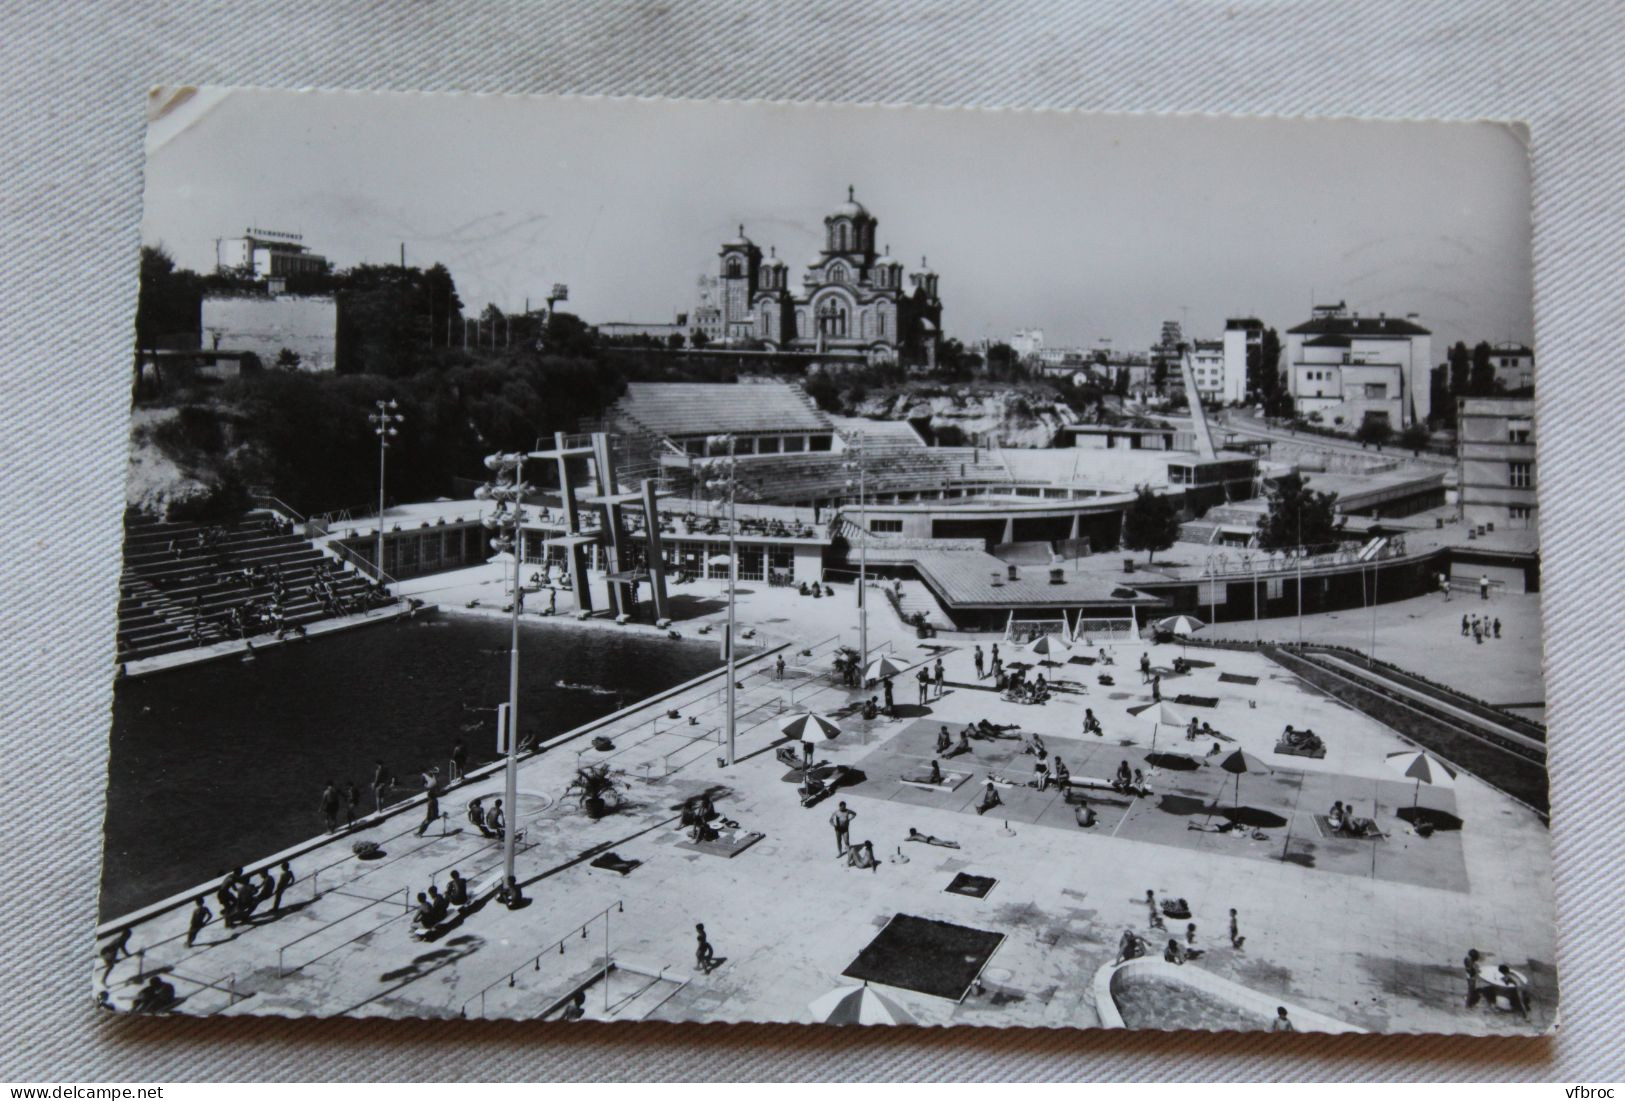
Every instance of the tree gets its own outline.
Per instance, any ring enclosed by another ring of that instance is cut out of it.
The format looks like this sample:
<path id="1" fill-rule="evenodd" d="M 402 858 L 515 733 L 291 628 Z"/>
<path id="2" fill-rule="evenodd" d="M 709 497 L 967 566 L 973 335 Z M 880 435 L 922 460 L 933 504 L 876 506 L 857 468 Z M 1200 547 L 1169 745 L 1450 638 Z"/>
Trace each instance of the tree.
<path id="1" fill-rule="evenodd" d="M 146 350 L 177 343 L 195 345 L 200 329 L 200 312 L 203 286 L 201 278 L 191 271 L 176 268 L 172 259 L 162 247 L 145 247 L 141 249 L 138 304 L 136 315 L 137 346 Z"/>
<path id="2" fill-rule="evenodd" d="M 1270 417 L 1289 419 L 1293 418 L 1295 414 L 1295 403 L 1290 393 L 1283 389 L 1275 392 L 1266 402 L 1266 415 Z"/>
<path id="3" fill-rule="evenodd" d="M 1492 396 L 1495 391 L 1495 373 L 1492 357 L 1492 348 L 1488 343 L 1480 341 L 1473 349 L 1471 356 L 1470 391 L 1472 396 Z"/>
<path id="4" fill-rule="evenodd" d="M 1393 435 L 1393 428 L 1386 414 L 1367 410 L 1364 414 L 1363 418 L 1356 432 L 1356 439 L 1363 444 L 1375 444 L 1380 451 L 1382 447 Z"/>
<path id="5" fill-rule="evenodd" d="M 703 349 L 710 343 L 709 338 L 703 330 L 695 329 L 689 334 L 689 343 L 691 347 L 697 350 Z"/>
<path id="6" fill-rule="evenodd" d="M 298 370 L 302 362 L 300 355 L 291 349 L 286 347 L 279 348 L 275 361 L 275 366 L 280 369 L 289 370 Z"/>
<path id="7" fill-rule="evenodd" d="M 1441 364 L 1431 370 L 1429 379 L 1431 418 L 1439 423 L 1454 425 L 1455 421 L 1455 407 L 1450 388 L 1449 364 Z"/>
<path id="8" fill-rule="evenodd" d="M 1006 343 L 994 343 L 987 350 L 986 360 L 989 377 L 1005 379 L 1014 377 L 1017 372 L 1018 358 L 1013 348 Z"/>
<path id="9" fill-rule="evenodd" d="M 1147 550 L 1149 563 L 1154 560 L 1154 552 L 1171 547 L 1178 537 L 1180 524 L 1179 516 L 1168 498 L 1142 486 L 1137 488 L 1135 497 L 1127 506 L 1124 513 L 1122 543 L 1127 550 Z"/>
<path id="10" fill-rule="evenodd" d="M 1458 342 L 1449 349 L 1448 357 L 1450 388 L 1452 395 L 1457 398 L 1469 395 L 1470 386 L 1471 356 L 1464 342 Z"/>
<path id="11" fill-rule="evenodd" d="M 1412 423 L 1400 434 L 1399 441 L 1402 446 L 1413 451 L 1413 454 L 1417 454 L 1431 443 L 1431 433 L 1427 427 L 1420 423 Z"/>
<path id="12" fill-rule="evenodd" d="M 1276 479 L 1269 492 L 1269 506 L 1266 515 L 1260 519 L 1258 530 L 1259 547 L 1264 550 L 1322 546 L 1339 541 L 1343 521 L 1335 512 L 1336 494 L 1309 489 L 1305 478 L 1295 471 Z"/>
<path id="13" fill-rule="evenodd" d="M 1246 384 L 1248 391 L 1256 395 L 1257 399 L 1267 405 L 1280 389 L 1279 361 L 1281 352 L 1280 337 L 1274 328 L 1265 329 L 1260 345 L 1256 349 L 1249 347 L 1247 355 Z"/>
<path id="14" fill-rule="evenodd" d="M 667 339 L 667 346 L 672 350 L 680 350 L 684 347 L 685 341 L 683 334 L 676 332 L 672 332 Z"/>

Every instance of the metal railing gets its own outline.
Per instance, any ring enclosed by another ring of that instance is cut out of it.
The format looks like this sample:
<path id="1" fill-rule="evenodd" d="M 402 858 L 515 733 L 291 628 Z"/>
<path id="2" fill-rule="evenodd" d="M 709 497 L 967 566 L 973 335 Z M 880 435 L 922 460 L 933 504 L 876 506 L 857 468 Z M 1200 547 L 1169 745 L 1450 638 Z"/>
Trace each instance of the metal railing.
<path id="1" fill-rule="evenodd" d="M 488 984 L 463 1001 L 458 1015 L 467 1018 L 469 1005 L 479 1001 L 479 1016 L 484 1017 L 486 1010 L 487 996 L 498 987 L 515 988 L 519 973 L 528 967 L 535 972 L 540 972 L 543 956 L 564 955 L 566 942 L 577 939 L 576 926 L 572 926 L 571 931 L 521 963 L 502 977 Z M 591 915 L 581 923 L 579 939 L 587 939 L 587 929 L 601 918 L 604 923 L 604 952 L 598 978 L 590 981 L 604 982 L 606 1012 L 608 1008 L 608 978 L 613 966 L 610 936 L 610 913 L 624 913 L 624 899 L 618 901 Z"/>

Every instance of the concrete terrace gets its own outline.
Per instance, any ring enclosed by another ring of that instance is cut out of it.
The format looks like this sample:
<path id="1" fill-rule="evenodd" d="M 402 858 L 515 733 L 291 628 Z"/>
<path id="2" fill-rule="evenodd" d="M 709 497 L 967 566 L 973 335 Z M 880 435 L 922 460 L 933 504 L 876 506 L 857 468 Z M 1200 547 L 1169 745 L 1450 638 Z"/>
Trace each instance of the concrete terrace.
<path id="1" fill-rule="evenodd" d="M 768 651 L 741 676 L 739 764 L 716 766 L 722 683 L 715 677 L 605 720 L 593 731 L 614 745 L 599 752 L 588 735 L 564 738 L 522 764 L 516 820 L 525 835 L 518 868 L 530 904 L 513 912 L 488 904 L 430 942 L 410 939 L 404 900 L 456 868 L 477 881 L 501 866 L 500 848 L 472 831 L 462 816 L 469 797 L 501 795 L 501 773 L 478 777 L 441 798 L 448 820 L 415 837 L 422 810 L 413 803 L 298 853 L 287 914 L 229 931 L 214 923 L 186 950 L 184 904 L 137 923 L 130 945 L 142 955 L 116 966 L 108 990 L 115 1005 L 127 1005 L 143 968 L 173 973 L 186 1012 L 536 1017 L 584 987 L 589 1018 L 811 1021 L 808 1002 L 850 979 L 842 974 L 894 916 L 905 914 L 1003 935 L 971 988 L 958 1000 L 891 986 L 884 989 L 924 1023 L 1094 1027 L 1093 977 L 1127 927 L 1148 933 L 1145 891 L 1189 900 L 1205 957 L 1189 965 L 1365 1029 L 1510 1033 L 1551 1028 L 1556 1004 L 1550 862 L 1546 830 L 1533 815 L 1466 775 L 1453 790 L 1423 788 L 1421 803 L 1462 823 L 1421 838 L 1399 813 L 1413 794 L 1382 762 L 1406 744 L 1391 730 L 1306 687 L 1260 653 L 1191 650 L 1203 664 L 1186 677 L 1170 676 L 1177 645 L 1149 648 L 1165 692 L 1214 700 L 1186 708 L 1274 770 L 1241 778 L 1240 803 L 1263 837 L 1192 830 L 1222 821 L 1233 800 L 1234 778 L 1208 765 L 1152 769 L 1146 798 L 1089 792 L 1101 821 L 1082 830 L 1056 793 L 1001 786 L 1004 805 L 983 816 L 972 805 L 988 777 L 1025 780 L 1033 765 L 1016 740 L 979 741 L 942 765 L 965 779 L 943 791 L 902 782 L 928 765 L 936 728 L 983 720 L 1039 733 L 1078 778 L 1109 775 L 1121 759 L 1146 769 L 1147 750 L 1207 749 L 1129 712 L 1150 700 L 1135 667 L 1147 643 L 1112 644 L 1113 667 L 1070 662 L 1042 670 L 1061 684 L 1047 705 L 1011 704 L 976 682 L 969 643 L 940 651 L 904 635 L 887 612 L 873 614 L 871 639 L 908 665 L 943 656 L 948 691 L 920 706 L 911 674 L 897 681 L 898 719 L 865 722 L 851 712 L 861 696 L 828 677 L 831 624 L 851 624 L 851 590 L 818 602 L 754 585 L 747 615 L 770 646 L 787 637 L 788 676 L 776 680 Z M 862 780 L 810 809 L 799 806 L 793 775 L 774 754 L 780 712 L 803 705 L 841 716 L 844 734 L 817 747 L 819 761 L 860 770 Z M 1530 975 L 1537 999 L 1534 1021 L 1464 1003 L 1459 959 L 1471 946 Z M 563 793 L 577 764 L 606 761 L 623 774 L 624 803 L 593 822 Z M 693 847 L 675 824 L 683 799 L 706 790 L 738 828 L 735 846 Z M 1361 842 L 1325 837 L 1315 820 L 1335 798 L 1376 816 L 1386 839 Z M 838 858 L 828 819 L 837 798 L 857 812 L 852 839 L 872 841 L 881 866 L 861 871 Z M 1273 754 L 1274 740 L 1287 722 L 1319 731 L 1331 749 L 1321 761 Z M 694 965 L 694 922 L 704 922 L 721 965 L 705 974 Z M 960 871 L 996 881 L 980 900 L 945 890 Z M 1226 931 L 1228 908 L 1237 907 L 1244 948 L 1232 949 Z M 364 862 L 349 850 L 357 839 L 377 841 L 384 855 Z M 911 828 L 959 844 L 950 849 L 906 841 Z M 1085 706 L 1102 720 L 1104 737 L 1081 734 Z M 608 986 L 596 981 L 607 948 L 615 967 Z M 592 863 L 613 852 L 627 875 Z M 1270 636 L 1285 637 L 1291 621 L 1271 621 Z"/>

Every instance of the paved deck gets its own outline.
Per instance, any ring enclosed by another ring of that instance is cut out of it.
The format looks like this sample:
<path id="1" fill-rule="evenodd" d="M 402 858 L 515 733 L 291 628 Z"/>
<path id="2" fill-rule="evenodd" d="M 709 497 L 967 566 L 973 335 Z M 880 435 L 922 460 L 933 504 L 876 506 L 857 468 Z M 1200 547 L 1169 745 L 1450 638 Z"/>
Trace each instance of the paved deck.
<path id="1" fill-rule="evenodd" d="M 1115 647 L 1116 686 L 1099 685 L 1099 667 L 1061 666 L 1073 689 L 1036 708 L 958 686 L 897 720 L 849 721 L 841 738 L 818 745 L 819 760 L 862 770 L 863 781 L 836 795 L 857 812 L 852 839 L 872 841 L 881 866 L 860 871 L 839 858 L 828 822 L 834 800 L 804 809 L 773 750 L 779 708 L 806 705 L 837 712 L 856 698 L 824 677 L 827 653 L 795 658 L 785 681 L 764 670 L 744 678 L 739 764 L 716 767 L 719 682 L 714 680 L 603 726 L 615 748 L 603 754 L 578 738 L 526 761 L 519 776 L 520 874 L 531 903 L 515 912 L 488 905 L 429 943 L 410 940 L 404 899 L 457 869 L 475 879 L 500 866 L 500 851 L 461 819 L 468 797 L 500 795 L 500 775 L 477 780 L 441 799 L 450 820 L 414 837 L 421 810 L 411 805 L 298 859 L 289 913 L 238 930 L 209 925 L 193 949 L 184 948 L 184 907 L 140 923 L 131 939 L 142 959 L 119 964 L 108 988 L 115 1005 L 129 1001 L 141 967 L 171 969 L 189 1012 L 446 1016 L 540 1016 L 586 983 L 590 1017 L 809 1021 L 808 1003 L 838 984 L 856 956 L 898 913 L 1004 935 L 975 988 L 960 1001 L 888 988 L 923 1023 L 1093 1027 L 1098 1021 L 1089 977 L 1113 956 L 1124 927 L 1147 931 L 1146 890 L 1189 899 L 1207 957 L 1192 965 L 1365 1028 L 1510 1033 L 1550 1028 L 1556 1018 L 1549 836 L 1536 817 L 1466 776 L 1452 792 L 1423 789 L 1422 803 L 1458 816 L 1463 826 L 1420 838 L 1397 813 L 1410 796 L 1381 763 L 1404 744 L 1392 731 L 1306 688 L 1258 653 L 1228 653 L 1163 689 L 1219 698 L 1203 715 L 1237 745 L 1278 767 L 1272 776 L 1242 778 L 1241 803 L 1257 812 L 1263 840 L 1193 831 L 1189 823 L 1223 815 L 1235 786 L 1213 769 L 1152 771 L 1150 798 L 1098 797 L 1095 828 L 1071 826 L 1053 794 L 1004 789 L 1008 814 L 966 811 L 989 772 L 1022 773 L 1018 742 L 1000 742 L 944 764 L 973 775 L 948 794 L 899 784 L 899 775 L 923 763 L 937 724 L 956 730 L 977 718 L 1039 730 L 1076 776 L 1106 772 L 1149 749 L 1153 730 L 1127 709 L 1148 701 L 1135 669 L 1143 643 Z M 1459 960 L 1470 946 L 1531 975 L 1539 1002 L 1533 1022 L 1482 1007 L 1465 1010 Z M 739 851 L 688 848 L 675 820 L 684 797 L 709 790 L 722 814 L 763 838 Z M 752 618 L 788 634 L 850 614 L 850 603 L 757 589 Z M 624 804 L 593 822 L 562 793 L 577 763 L 604 760 L 623 772 Z M 1371 809 L 1389 837 L 1377 843 L 1325 839 L 1312 821 L 1336 797 Z M 1331 745 L 1325 760 L 1274 757 L 1272 745 L 1285 722 L 1317 729 Z M 935 655 L 877 616 L 875 632 L 907 663 Z M 704 922 L 721 963 L 707 974 L 694 966 L 694 922 Z M 944 890 L 960 871 L 998 880 L 984 900 Z M 976 682 L 965 647 L 944 652 L 949 682 Z M 384 855 L 364 862 L 349 853 L 356 838 L 379 841 Z M 1230 907 L 1238 908 L 1244 948 L 1232 949 L 1225 930 Z M 907 841 L 909 828 L 958 842 L 956 850 Z M 636 865 L 625 876 L 592 863 L 608 852 Z M 1080 735 L 1085 705 L 1103 721 L 1103 738 Z M 1180 730 L 1162 728 L 1157 748 L 1184 746 Z M 597 981 L 606 949 L 615 964 L 608 990 Z M 1170 666 L 1177 647 L 1152 648 L 1157 666 Z M 1259 678 L 1255 686 L 1218 680 L 1221 671 Z M 913 684 L 903 683 L 897 701 L 913 705 Z"/>

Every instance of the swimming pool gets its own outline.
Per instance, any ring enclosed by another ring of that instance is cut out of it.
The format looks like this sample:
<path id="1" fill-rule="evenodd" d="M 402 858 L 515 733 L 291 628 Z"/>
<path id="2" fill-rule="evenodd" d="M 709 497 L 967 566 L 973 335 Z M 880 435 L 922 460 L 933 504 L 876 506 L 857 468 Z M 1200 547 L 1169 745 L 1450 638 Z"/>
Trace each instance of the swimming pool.
<path id="1" fill-rule="evenodd" d="M 495 704 L 507 701 L 509 624 L 503 619 L 443 614 L 367 627 L 262 651 L 253 662 L 217 661 L 122 681 L 115 686 L 100 908 L 104 921 L 217 876 L 232 866 L 271 854 L 322 831 L 318 802 L 326 781 L 355 781 L 370 809 L 369 784 L 376 759 L 407 783 L 423 768 L 436 764 L 444 775 L 453 741 L 464 738 L 470 768 L 495 758 Z M 559 624 L 522 624 L 520 726 L 522 737 L 560 733 L 711 670 L 719 664 L 717 644 Z"/>

